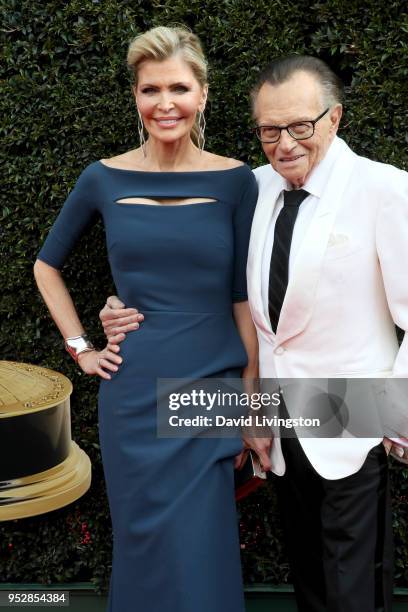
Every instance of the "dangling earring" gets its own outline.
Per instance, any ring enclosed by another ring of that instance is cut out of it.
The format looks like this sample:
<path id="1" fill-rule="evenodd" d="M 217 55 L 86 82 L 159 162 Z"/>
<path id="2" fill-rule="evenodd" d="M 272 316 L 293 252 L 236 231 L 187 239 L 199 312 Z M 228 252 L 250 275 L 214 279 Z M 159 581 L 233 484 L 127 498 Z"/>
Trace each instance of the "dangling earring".
<path id="1" fill-rule="evenodd" d="M 137 107 L 138 119 L 138 130 L 140 145 L 142 149 L 143 155 L 145 158 L 146 156 L 146 141 L 144 131 L 144 127 L 142 118 L 139 110 Z"/>
<path id="2" fill-rule="evenodd" d="M 204 112 L 200 110 L 198 113 L 198 146 L 201 154 L 204 149 L 205 141 L 205 136 L 206 122 L 204 114 Z"/>

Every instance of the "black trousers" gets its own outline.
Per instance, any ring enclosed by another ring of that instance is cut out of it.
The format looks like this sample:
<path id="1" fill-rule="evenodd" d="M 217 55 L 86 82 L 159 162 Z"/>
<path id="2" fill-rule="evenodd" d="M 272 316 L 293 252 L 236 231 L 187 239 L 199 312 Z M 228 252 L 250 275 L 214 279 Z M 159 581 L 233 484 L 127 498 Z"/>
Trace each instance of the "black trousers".
<path id="1" fill-rule="evenodd" d="M 299 612 L 390 612 L 392 608 L 393 572 L 393 546 L 387 457 L 382 444 L 373 448 L 359 471 L 351 476 L 336 480 L 328 480 L 321 477 L 309 462 L 297 438 L 281 438 L 287 473 L 282 477 L 273 476 L 277 488 L 295 591 Z"/>

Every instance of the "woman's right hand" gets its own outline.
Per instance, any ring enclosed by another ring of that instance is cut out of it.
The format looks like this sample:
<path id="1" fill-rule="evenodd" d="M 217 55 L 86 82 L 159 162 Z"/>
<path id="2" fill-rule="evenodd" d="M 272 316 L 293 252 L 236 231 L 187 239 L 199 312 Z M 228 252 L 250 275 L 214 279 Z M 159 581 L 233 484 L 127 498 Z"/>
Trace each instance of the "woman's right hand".
<path id="1" fill-rule="evenodd" d="M 122 362 L 122 358 L 117 353 L 120 348 L 116 345 L 108 343 L 104 349 L 100 351 L 84 351 L 78 355 L 78 364 L 85 373 L 89 375 L 97 375 L 106 380 L 111 380 L 111 375 L 106 370 L 116 372 Z"/>

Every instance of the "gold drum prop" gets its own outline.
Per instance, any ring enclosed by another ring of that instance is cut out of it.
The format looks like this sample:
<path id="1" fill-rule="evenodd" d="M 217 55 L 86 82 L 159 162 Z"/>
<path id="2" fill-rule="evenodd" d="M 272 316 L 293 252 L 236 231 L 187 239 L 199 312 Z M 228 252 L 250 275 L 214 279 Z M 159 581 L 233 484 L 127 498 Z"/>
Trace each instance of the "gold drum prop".
<path id="1" fill-rule="evenodd" d="M 67 505 L 80 497 L 89 489 L 91 481 L 91 464 L 89 458 L 71 438 L 70 405 L 69 397 L 72 391 L 72 385 L 68 378 L 57 372 L 41 367 L 24 363 L 0 361 L 0 521 L 23 518 L 48 512 Z"/>

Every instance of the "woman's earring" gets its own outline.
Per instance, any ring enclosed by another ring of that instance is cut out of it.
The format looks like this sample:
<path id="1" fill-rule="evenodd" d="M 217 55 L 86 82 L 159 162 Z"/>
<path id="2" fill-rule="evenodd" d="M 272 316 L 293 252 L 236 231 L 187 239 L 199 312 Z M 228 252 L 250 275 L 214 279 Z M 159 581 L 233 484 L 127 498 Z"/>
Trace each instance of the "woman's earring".
<path id="1" fill-rule="evenodd" d="M 146 141 L 144 131 L 144 127 L 142 118 L 139 110 L 137 107 L 138 119 L 138 130 L 140 145 L 142 149 L 143 155 L 145 158 L 146 156 Z"/>
<path id="2" fill-rule="evenodd" d="M 205 141 L 205 137 L 206 121 L 205 119 L 204 112 L 200 110 L 198 113 L 198 146 L 201 153 L 204 149 Z"/>

